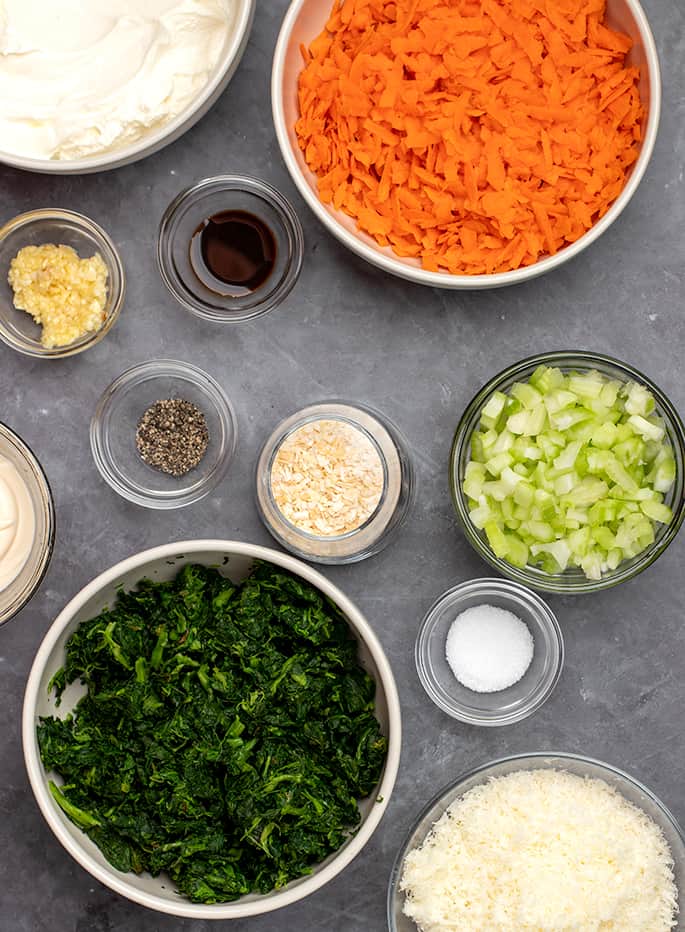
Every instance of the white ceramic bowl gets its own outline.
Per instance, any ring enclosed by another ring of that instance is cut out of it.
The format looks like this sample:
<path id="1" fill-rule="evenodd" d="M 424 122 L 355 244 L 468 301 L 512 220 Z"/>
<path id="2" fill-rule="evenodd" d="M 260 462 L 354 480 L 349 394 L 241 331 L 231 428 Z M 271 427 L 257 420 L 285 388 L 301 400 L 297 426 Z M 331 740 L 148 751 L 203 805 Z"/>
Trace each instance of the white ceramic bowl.
<path id="1" fill-rule="evenodd" d="M 234 0 L 236 7 L 234 24 L 211 77 L 195 99 L 176 117 L 144 135 L 139 139 L 127 145 L 80 159 L 66 160 L 54 160 L 30 158 L 3 151 L 0 140 L 0 162 L 24 170 L 57 175 L 86 174 L 113 169 L 138 161 L 158 151 L 178 139 L 206 114 L 224 91 L 237 69 L 247 45 L 256 8 L 256 0 Z"/>
<path id="2" fill-rule="evenodd" d="M 623 190 L 608 212 L 587 232 L 574 243 L 552 256 L 542 259 L 530 266 L 512 271 L 487 275 L 456 275 L 445 272 L 434 273 L 422 269 L 418 260 L 398 257 L 389 247 L 380 247 L 373 238 L 359 231 L 353 219 L 320 201 L 317 192 L 317 179 L 308 167 L 298 143 L 294 127 L 299 115 L 297 97 L 298 77 L 302 69 L 301 45 L 308 46 L 322 31 L 333 7 L 332 0 L 293 0 L 283 22 L 274 55 L 272 75 L 272 106 L 275 128 L 281 151 L 290 174 L 304 199 L 327 229 L 352 251 L 370 263 L 394 275 L 423 285 L 448 289 L 478 289 L 502 287 L 536 277 L 561 265 L 581 252 L 609 228 L 627 205 L 641 181 L 652 154 L 657 134 L 660 114 L 661 86 L 657 50 L 647 19 L 638 0 L 607 0 L 607 22 L 633 37 L 634 45 L 628 57 L 629 63 L 641 67 L 640 93 L 647 109 L 647 117 L 639 156 Z"/>
<path id="3" fill-rule="evenodd" d="M 81 866 L 112 890 L 143 906 L 168 914 L 201 920 L 252 917 L 293 903 L 313 893 L 341 872 L 363 848 L 377 827 L 388 804 L 397 775 L 401 742 L 401 721 L 399 700 L 393 674 L 382 648 L 368 622 L 350 600 L 319 573 L 293 557 L 266 548 L 233 541 L 201 540 L 167 544 L 135 555 L 101 574 L 70 601 L 49 629 L 37 653 L 26 688 L 23 713 L 23 740 L 25 760 L 31 786 L 43 815 L 60 842 Z M 315 586 L 338 606 L 358 640 L 360 664 L 376 679 L 376 714 L 389 743 L 386 765 L 376 791 L 360 804 L 362 820 L 357 831 L 339 850 L 315 868 L 311 875 L 292 882 L 281 890 L 265 895 L 249 895 L 231 903 L 216 905 L 194 904 L 180 897 L 165 879 L 119 872 L 110 865 L 93 842 L 65 817 L 50 795 L 47 775 L 41 762 L 36 737 L 36 724 L 39 716 L 66 715 L 83 693 L 83 687 L 74 684 L 65 691 L 59 710 L 47 687 L 51 678 L 64 662 L 66 640 L 80 623 L 98 614 L 107 604 L 111 605 L 120 586 L 130 590 L 144 575 L 154 580 L 169 580 L 187 562 L 222 567 L 226 556 L 228 561 L 222 571 L 236 581 L 244 579 L 255 559 L 267 561 L 289 570 Z"/>

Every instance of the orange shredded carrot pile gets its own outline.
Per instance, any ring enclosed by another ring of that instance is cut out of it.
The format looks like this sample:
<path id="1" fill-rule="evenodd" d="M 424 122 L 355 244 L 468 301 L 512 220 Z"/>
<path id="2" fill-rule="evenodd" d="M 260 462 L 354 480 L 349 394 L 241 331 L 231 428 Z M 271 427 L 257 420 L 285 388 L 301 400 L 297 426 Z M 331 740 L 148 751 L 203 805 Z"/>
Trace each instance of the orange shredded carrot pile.
<path id="1" fill-rule="evenodd" d="M 302 53 L 306 62 L 299 79 L 300 117 L 295 128 L 308 165 L 318 177 L 319 198 L 355 218 L 359 228 L 402 257 L 416 257 L 427 270 L 466 274 L 495 273 L 529 265 L 579 239 L 608 209 L 623 187 L 628 169 L 637 159 L 644 115 L 638 89 L 639 70 L 624 63 L 631 39 L 605 26 L 605 0 L 337 0 L 325 29 Z"/>

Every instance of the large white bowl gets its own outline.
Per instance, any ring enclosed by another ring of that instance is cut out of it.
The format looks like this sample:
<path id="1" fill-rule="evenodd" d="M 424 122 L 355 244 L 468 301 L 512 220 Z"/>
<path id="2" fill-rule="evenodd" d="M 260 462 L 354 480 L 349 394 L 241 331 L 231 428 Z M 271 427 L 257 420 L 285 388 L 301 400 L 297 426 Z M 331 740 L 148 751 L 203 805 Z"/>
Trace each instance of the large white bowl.
<path id="1" fill-rule="evenodd" d="M 164 913 L 198 919 L 228 919 L 253 916 L 289 905 L 313 893 L 342 871 L 364 847 L 379 824 L 393 790 L 399 764 L 401 740 L 400 705 L 393 674 L 381 646 L 369 624 L 352 602 L 326 578 L 295 558 L 270 549 L 234 541 L 202 540 L 168 544 L 134 555 L 101 574 L 70 601 L 48 631 L 38 651 L 27 684 L 23 713 L 23 748 L 29 780 L 39 806 L 53 833 L 77 862 L 102 883 L 136 903 Z M 57 715 L 64 717 L 83 693 L 83 687 L 74 684 L 66 690 L 59 708 L 48 691 L 48 682 L 64 662 L 66 641 L 79 624 L 113 603 L 119 588 L 131 589 L 143 576 L 159 581 L 172 578 L 184 564 L 195 563 L 217 567 L 234 581 L 245 579 L 255 559 L 271 562 L 305 579 L 333 601 L 343 613 L 359 643 L 359 662 L 376 679 L 376 715 L 389 742 L 387 758 L 379 786 L 369 798 L 360 802 L 362 820 L 356 834 L 309 875 L 267 895 L 249 895 L 231 903 L 216 905 L 194 904 L 178 895 L 167 878 L 118 872 L 106 860 L 95 844 L 61 812 L 48 790 L 48 776 L 40 760 L 35 727 L 40 716 Z"/>
<path id="2" fill-rule="evenodd" d="M 210 79 L 193 101 L 173 119 L 144 135 L 136 141 L 124 146 L 80 159 L 56 160 L 30 158 L 3 151 L 0 139 L 0 162 L 18 168 L 34 172 L 63 175 L 85 174 L 114 169 L 140 160 L 158 151 L 178 139 L 206 114 L 223 92 L 237 69 L 247 45 L 255 13 L 256 0 L 235 0 L 235 13 L 234 24 Z"/>
<path id="3" fill-rule="evenodd" d="M 424 270 L 416 259 L 398 257 L 389 247 L 380 247 L 373 238 L 360 231 L 352 218 L 321 201 L 317 193 L 317 178 L 308 167 L 299 146 L 294 127 L 299 115 L 297 95 L 298 78 L 303 66 L 300 47 L 309 45 L 322 31 L 333 7 L 332 0 L 293 0 L 284 19 L 274 55 L 272 75 L 272 108 L 276 133 L 283 157 L 292 178 L 306 202 L 326 228 L 353 252 L 372 264 L 394 275 L 420 284 L 447 289 L 480 289 L 501 287 L 534 278 L 561 265 L 585 249 L 610 227 L 630 201 L 644 174 L 652 154 L 657 134 L 660 114 L 661 86 L 657 50 L 647 19 L 638 0 L 607 0 L 607 22 L 633 37 L 634 44 L 627 61 L 641 68 L 640 92 L 647 109 L 647 117 L 639 156 L 621 193 L 604 217 L 574 243 L 552 256 L 542 259 L 530 266 L 507 272 L 481 275 L 459 275 Z"/>

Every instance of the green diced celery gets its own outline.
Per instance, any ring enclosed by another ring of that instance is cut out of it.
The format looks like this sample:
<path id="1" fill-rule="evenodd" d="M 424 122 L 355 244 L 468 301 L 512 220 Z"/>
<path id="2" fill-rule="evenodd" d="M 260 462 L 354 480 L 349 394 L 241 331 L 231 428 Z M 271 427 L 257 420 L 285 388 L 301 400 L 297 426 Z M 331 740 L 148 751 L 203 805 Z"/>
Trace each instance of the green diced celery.
<path id="1" fill-rule="evenodd" d="M 505 558 L 509 549 L 506 536 L 504 532 L 496 521 L 490 520 L 485 524 L 484 529 L 488 542 L 495 556 L 501 559 Z"/>
<path id="2" fill-rule="evenodd" d="M 612 455 L 605 469 L 607 476 L 615 483 L 619 485 L 625 490 L 630 493 L 637 491 L 638 487 L 636 482 L 630 475 L 624 466 Z"/>
<path id="3" fill-rule="evenodd" d="M 544 395 L 562 386 L 564 382 L 564 375 L 560 369 L 552 367 L 540 366 L 535 371 L 528 381 Z"/>
<path id="4" fill-rule="evenodd" d="M 552 542 L 555 538 L 555 534 L 553 529 L 550 524 L 540 521 L 530 520 L 521 524 L 521 530 L 530 535 L 535 541 L 544 542 Z"/>
<path id="5" fill-rule="evenodd" d="M 469 516 L 473 524 L 480 530 L 484 529 L 485 525 L 493 519 L 493 509 L 488 505 L 481 505 L 470 510 Z"/>
<path id="6" fill-rule="evenodd" d="M 584 375 L 572 374 L 568 380 L 568 390 L 573 393 L 582 398 L 587 398 L 596 399 L 600 396 L 604 383 L 602 376 L 596 372 L 591 372 Z"/>
<path id="7" fill-rule="evenodd" d="M 482 492 L 482 485 L 485 480 L 486 470 L 484 464 L 472 461 L 467 464 L 462 487 L 464 492 L 469 498 L 478 499 Z"/>
<path id="8" fill-rule="evenodd" d="M 556 413 L 549 416 L 549 422 L 553 429 L 563 432 L 576 425 L 585 421 L 592 419 L 592 413 L 581 407 L 577 407 L 572 409 L 567 409 Z"/>
<path id="9" fill-rule="evenodd" d="M 606 473 L 609 466 L 615 459 L 612 452 L 608 450 L 590 448 L 587 452 L 587 465 L 589 473 L 593 475 L 600 475 Z"/>
<path id="10" fill-rule="evenodd" d="M 567 528 L 569 520 L 579 525 L 584 525 L 589 523 L 589 517 L 588 510 L 584 508 L 577 508 L 569 507 L 566 512 L 566 520 Z"/>
<path id="11" fill-rule="evenodd" d="M 565 444 L 565 442 L 557 443 L 552 437 L 545 433 L 540 435 L 536 439 L 536 444 L 541 451 L 545 459 L 549 461 L 553 460 L 559 453 Z"/>
<path id="12" fill-rule="evenodd" d="M 520 461 L 531 461 L 536 462 L 543 458 L 543 453 L 537 445 L 528 438 L 518 437 L 514 441 L 511 450 L 512 454 Z"/>
<path id="13" fill-rule="evenodd" d="M 484 481 L 482 489 L 484 495 L 495 502 L 502 502 L 510 493 L 508 489 L 504 487 L 500 480 Z"/>
<path id="14" fill-rule="evenodd" d="M 609 420 L 609 409 L 603 404 L 599 398 L 594 399 L 584 399 L 584 407 L 594 415 L 596 421 L 605 422 Z"/>
<path id="15" fill-rule="evenodd" d="M 602 578 L 602 560 L 600 555 L 595 550 L 585 556 L 580 562 L 580 565 L 587 578 L 591 580 L 598 580 Z"/>
<path id="16" fill-rule="evenodd" d="M 571 472 L 565 473 L 554 480 L 554 492 L 560 496 L 567 496 L 581 481 L 579 476 L 573 471 Z"/>
<path id="17" fill-rule="evenodd" d="M 634 437 L 630 440 L 626 441 L 614 445 L 612 452 L 621 463 L 627 467 L 641 463 L 645 458 L 645 442 L 639 437 Z"/>
<path id="18" fill-rule="evenodd" d="M 554 459 L 554 466 L 556 470 L 563 471 L 572 470 L 582 445 L 580 441 L 573 441 L 567 445 L 565 449 Z"/>
<path id="19" fill-rule="evenodd" d="M 515 439 L 514 435 L 507 430 L 503 430 L 499 435 L 492 447 L 492 453 L 496 455 L 504 452 L 508 452 L 512 449 Z"/>
<path id="20" fill-rule="evenodd" d="M 520 411 L 512 415 L 508 418 L 506 426 L 513 434 L 521 436 L 530 437 L 538 435 L 544 429 L 546 418 L 546 412 L 543 405 L 538 405 L 537 407 Z"/>
<path id="21" fill-rule="evenodd" d="M 606 496 L 609 490 L 607 484 L 602 480 L 596 477 L 588 476 L 579 482 L 575 487 L 565 498 L 568 504 L 575 507 L 588 507 Z"/>
<path id="22" fill-rule="evenodd" d="M 614 423 L 608 422 L 603 422 L 594 426 L 591 436 L 592 445 L 597 448 L 603 450 L 608 450 L 616 444 L 617 436 L 617 429 Z"/>
<path id="23" fill-rule="evenodd" d="M 579 441 L 583 447 L 589 443 L 594 427 L 594 420 L 587 420 L 572 426 L 566 433 L 566 438 L 567 442 Z"/>
<path id="24" fill-rule="evenodd" d="M 638 434 L 646 440 L 652 440 L 658 442 L 662 441 L 665 435 L 664 427 L 651 421 L 641 415 L 635 414 L 629 417 L 627 422 L 635 431 Z"/>
<path id="25" fill-rule="evenodd" d="M 621 383 L 615 380 L 611 380 L 604 383 L 599 397 L 601 402 L 608 408 L 613 408 L 616 404 L 619 392 L 621 388 Z"/>
<path id="26" fill-rule="evenodd" d="M 603 524 L 610 524 L 616 520 L 619 509 L 619 502 L 606 499 L 598 501 L 589 508 L 588 513 L 588 517 L 589 523 L 593 526 L 597 526 Z"/>
<path id="27" fill-rule="evenodd" d="M 500 478 L 500 481 L 505 489 L 506 488 L 508 494 L 512 493 L 516 485 L 524 481 L 523 477 L 514 472 L 511 468 L 505 467 L 502 471 Z"/>
<path id="28" fill-rule="evenodd" d="M 578 401 L 576 394 L 560 388 L 545 395 L 543 402 L 549 414 L 554 414 L 560 411 L 575 405 Z"/>
<path id="29" fill-rule="evenodd" d="M 474 432 L 472 437 L 470 446 L 471 458 L 472 461 L 484 464 L 486 457 L 483 444 L 483 436 L 481 432 Z"/>
<path id="30" fill-rule="evenodd" d="M 516 382 L 511 387 L 510 391 L 512 396 L 518 400 L 525 409 L 533 409 L 542 403 L 542 395 L 537 389 L 528 383 Z"/>
<path id="31" fill-rule="evenodd" d="M 607 557 L 607 567 L 611 572 L 618 568 L 623 558 L 621 550 L 616 547 L 608 552 Z"/>
<path id="32" fill-rule="evenodd" d="M 599 526 L 591 529 L 591 535 L 593 539 L 603 550 L 608 551 L 615 547 L 615 536 L 607 526 Z"/>
<path id="33" fill-rule="evenodd" d="M 503 392 L 496 391 L 488 400 L 481 412 L 480 423 L 486 429 L 492 429 L 496 427 L 507 403 L 507 397 Z"/>
<path id="34" fill-rule="evenodd" d="M 574 557 L 578 560 L 587 554 L 592 544 L 591 527 L 585 526 L 570 533 L 567 537 L 568 545 Z"/>
<path id="35" fill-rule="evenodd" d="M 655 405 L 654 398 L 647 388 L 634 382 L 629 382 L 624 392 L 625 396 L 625 410 L 630 415 L 639 415 L 645 417 L 649 415 L 654 409 Z"/>
<path id="36" fill-rule="evenodd" d="M 513 491 L 512 495 L 515 503 L 519 506 L 526 509 L 530 509 L 534 501 L 535 493 L 533 486 L 526 482 L 522 482 L 517 484 Z"/>
<path id="37" fill-rule="evenodd" d="M 664 524 L 668 524 L 671 522 L 673 515 L 671 508 L 664 504 L 648 500 L 646 500 L 641 503 L 640 507 L 643 513 L 652 520 Z"/>
<path id="38" fill-rule="evenodd" d="M 490 455 L 493 447 L 498 438 L 498 434 L 493 428 L 481 433 L 483 449 L 486 455 Z"/>
<path id="39" fill-rule="evenodd" d="M 488 472 L 495 477 L 499 477 L 504 468 L 512 465 L 513 461 L 513 457 L 508 453 L 504 452 L 487 460 L 485 466 Z"/>
<path id="40" fill-rule="evenodd" d="M 508 562 L 515 566 L 520 567 L 526 566 L 529 560 L 529 550 L 527 545 L 515 535 L 511 534 L 506 534 L 506 541 L 508 549 L 506 558 Z"/>
<path id="41" fill-rule="evenodd" d="M 531 553 L 535 556 L 542 554 L 548 554 L 552 559 L 555 565 L 554 573 L 560 573 L 565 571 L 572 555 L 568 544 L 564 540 L 560 540 L 544 544 L 533 544 L 530 548 Z"/>
<path id="42" fill-rule="evenodd" d="M 674 456 L 671 454 L 657 463 L 655 476 L 653 485 L 655 490 L 662 493 L 668 492 L 675 481 L 676 475 L 676 466 Z"/>

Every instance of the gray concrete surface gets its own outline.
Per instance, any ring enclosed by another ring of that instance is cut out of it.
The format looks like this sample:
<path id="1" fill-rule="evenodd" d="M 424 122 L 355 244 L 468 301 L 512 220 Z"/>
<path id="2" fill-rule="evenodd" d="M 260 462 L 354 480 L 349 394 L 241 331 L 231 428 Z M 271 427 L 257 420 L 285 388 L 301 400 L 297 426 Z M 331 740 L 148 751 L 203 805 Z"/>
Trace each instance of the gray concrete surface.
<path id="1" fill-rule="evenodd" d="M 451 435 L 463 408 L 477 388 L 501 367 L 531 352 L 557 348 L 587 348 L 614 354 L 650 374 L 685 413 L 684 351 L 685 255 L 685 8 L 680 0 L 645 0 L 662 56 L 665 90 L 663 121 L 653 162 L 633 202 L 608 234 L 562 270 L 524 286 L 491 293 L 439 293 L 387 277 L 348 253 L 317 224 L 293 189 L 277 151 L 268 102 L 271 54 L 287 0 L 259 0 L 255 30 L 240 70 L 216 108 L 179 142 L 139 165 L 94 177 L 55 179 L 0 168 L 0 222 L 28 208 L 52 205 L 82 210 L 104 225 L 119 245 L 128 273 L 128 298 L 118 326 L 95 350 L 60 363 L 33 361 L 0 346 L 0 416 L 27 440 L 44 464 L 56 495 L 59 537 L 49 574 L 31 605 L 0 634 L 0 932 L 204 932 L 221 927 L 232 932 L 383 932 L 387 878 L 398 844 L 421 806 L 440 786 L 468 768 L 504 754 L 554 748 L 591 754 L 626 769 L 647 783 L 685 824 L 683 560 L 685 535 L 642 578 L 596 597 L 550 599 L 565 632 L 568 662 L 558 689 L 542 711 L 522 724 L 499 731 L 462 727 L 438 711 L 421 690 L 413 663 L 413 639 L 424 612 L 443 590 L 461 580 L 489 574 L 455 526 L 445 477 Z M 366 400 L 386 412 L 403 428 L 411 446 L 420 486 L 414 511 L 400 538 L 383 554 L 360 565 L 326 571 L 364 610 L 386 648 L 400 686 L 405 728 L 401 773 L 385 819 L 363 854 L 334 882 L 298 906 L 257 919 L 214 925 L 157 916 L 111 893 L 76 865 L 55 840 L 36 809 L 25 775 L 20 742 L 20 711 L 27 672 L 41 638 L 64 603 L 97 573 L 139 549 L 175 539 L 221 537 L 271 544 L 253 505 L 252 472 L 258 448 L 276 421 L 301 406 L 331 395 Z M 299 285 L 283 308 L 255 323 L 222 327 L 198 321 L 167 297 L 154 265 L 156 227 L 165 205 L 184 185 L 221 170 L 251 172 L 279 186 L 293 201 L 306 229 L 306 261 Z M 91 460 L 87 427 L 97 397 L 111 379 L 133 363 L 157 356 L 177 357 L 202 366 L 218 378 L 235 403 L 240 423 L 240 449 L 229 475 L 214 495 L 197 505 L 175 513 L 155 513 L 126 504 L 101 481 Z"/>

